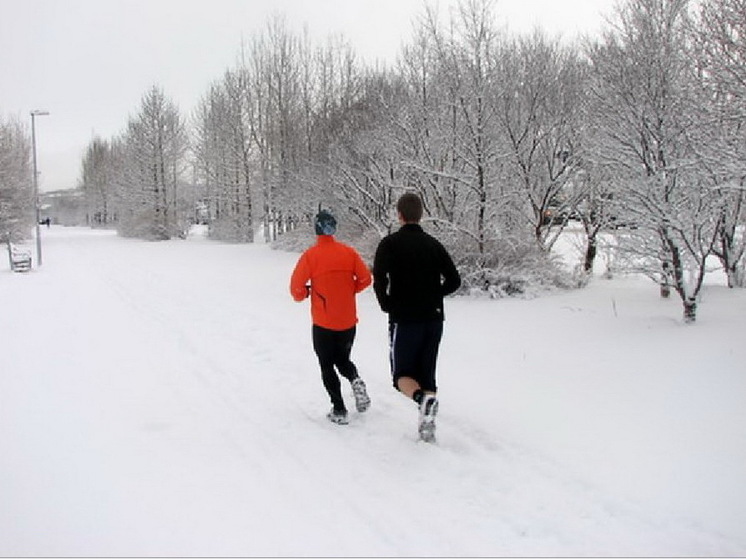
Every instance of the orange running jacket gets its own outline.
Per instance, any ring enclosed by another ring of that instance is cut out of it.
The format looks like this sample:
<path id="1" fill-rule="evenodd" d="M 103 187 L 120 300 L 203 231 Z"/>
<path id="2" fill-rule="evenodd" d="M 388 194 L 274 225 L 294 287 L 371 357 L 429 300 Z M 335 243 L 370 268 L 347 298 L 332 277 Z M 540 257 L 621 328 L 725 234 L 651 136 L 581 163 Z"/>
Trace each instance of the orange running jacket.
<path id="1" fill-rule="evenodd" d="M 300 302 L 310 295 L 311 299 L 311 312 L 313 324 L 327 329 L 339 331 L 350 329 L 358 323 L 355 296 L 372 283 L 371 273 L 355 249 L 335 240 L 333 236 L 321 235 L 317 237 L 317 243 L 302 254 L 291 276 L 290 291 L 293 298 Z"/>

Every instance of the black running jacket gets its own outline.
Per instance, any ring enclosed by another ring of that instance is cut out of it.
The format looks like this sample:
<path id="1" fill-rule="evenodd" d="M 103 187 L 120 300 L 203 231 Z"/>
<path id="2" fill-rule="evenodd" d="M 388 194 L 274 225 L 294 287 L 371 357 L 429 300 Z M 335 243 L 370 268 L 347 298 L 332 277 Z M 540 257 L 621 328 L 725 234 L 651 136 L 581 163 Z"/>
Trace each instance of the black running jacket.
<path id="1" fill-rule="evenodd" d="M 424 231 L 419 224 L 404 224 L 398 231 L 382 239 L 377 248 L 373 266 L 374 290 L 381 309 L 388 314 L 390 322 L 414 322 L 444 319 L 443 297 L 457 291 L 461 284 L 461 278 L 449 254 L 439 241 Z"/>

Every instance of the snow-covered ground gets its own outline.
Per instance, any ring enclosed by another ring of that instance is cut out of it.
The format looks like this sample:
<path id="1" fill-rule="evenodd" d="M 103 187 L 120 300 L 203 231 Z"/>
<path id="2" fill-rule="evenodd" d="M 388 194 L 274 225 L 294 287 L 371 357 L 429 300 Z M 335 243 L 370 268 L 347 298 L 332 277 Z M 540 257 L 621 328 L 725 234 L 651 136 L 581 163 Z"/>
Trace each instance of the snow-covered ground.
<path id="1" fill-rule="evenodd" d="M 358 336 L 353 354 L 374 401 L 366 415 L 352 413 L 350 426 L 332 425 L 324 418 L 329 406 L 311 346 L 309 308 L 291 301 L 286 285 L 298 255 L 274 251 L 263 245 L 230 245 L 200 239 L 154 243 L 123 239 L 110 232 L 54 228 L 44 231 L 44 267 L 23 275 L 0 267 L 0 556 L 587 556 L 744 556 L 746 545 L 746 290 L 728 290 L 716 273 L 709 278 L 696 325 L 683 325 L 679 300 L 661 300 L 653 283 L 640 278 L 597 279 L 586 289 L 527 300 L 449 299 L 439 369 L 441 407 L 437 446 L 416 442 L 416 407 L 392 389 L 388 373 L 386 323 L 370 289 L 360 295 Z"/>

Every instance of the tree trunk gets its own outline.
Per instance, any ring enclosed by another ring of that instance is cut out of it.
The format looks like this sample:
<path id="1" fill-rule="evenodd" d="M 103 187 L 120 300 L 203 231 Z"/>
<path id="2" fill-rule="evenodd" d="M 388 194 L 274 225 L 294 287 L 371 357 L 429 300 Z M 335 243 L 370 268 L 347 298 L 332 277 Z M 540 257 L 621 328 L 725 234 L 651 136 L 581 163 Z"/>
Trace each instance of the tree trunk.
<path id="1" fill-rule="evenodd" d="M 729 288 L 741 288 L 746 287 L 746 269 L 743 265 L 739 267 L 738 263 L 734 263 L 726 267 L 727 283 Z"/>
<path id="2" fill-rule="evenodd" d="M 684 302 L 684 322 L 690 324 L 694 323 L 696 321 L 696 317 L 697 305 L 695 297 L 688 297 Z"/>
<path id="3" fill-rule="evenodd" d="M 672 276 L 672 268 L 669 262 L 664 260 L 662 263 L 662 280 L 660 286 L 660 294 L 661 298 L 667 299 L 670 297 L 671 289 L 670 280 Z"/>
<path id="4" fill-rule="evenodd" d="M 597 243 L 595 238 L 592 237 L 588 239 L 588 244 L 586 250 L 584 262 L 584 270 L 586 274 L 590 274 L 593 270 L 593 266 L 597 252 Z"/>
<path id="5" fill-rule="evenodd" d="M 734 280 L 734 286 L 740 288 L 746 287 L 746 263 L 742 263 L 741 266 L 737 265 L 735 269 Z"/>

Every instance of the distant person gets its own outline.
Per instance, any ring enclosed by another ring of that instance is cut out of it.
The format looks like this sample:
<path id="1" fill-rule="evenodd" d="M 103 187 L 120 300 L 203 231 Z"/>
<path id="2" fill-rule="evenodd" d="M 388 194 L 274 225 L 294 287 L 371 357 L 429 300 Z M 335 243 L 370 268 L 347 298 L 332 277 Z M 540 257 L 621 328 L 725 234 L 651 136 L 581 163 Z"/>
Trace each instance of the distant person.
<path id="1" fill-rule="evenodd" d="M 404 193 L 398 201 L 397 208 L 401 228 L 381 240 L 376 251 L 373 268 L 374 290 L 381 309 L 389 315 L 390 361 L 394 387 L 417 403 L 419 408 L 418 430 L 421 441 L 435 442 L 435 420 L 438 409 L 436 374 L 436 362 L 443 331 L 444 311 L 444 297 L 456 291 L 461 286 L 461 279 L 451 257 L 441 243 L 423 230 L 419 223 L 423 213 L 422 199 L 416 193 Z"/>
<path id="2" fill-rule="evenodd" d="M 304 252 L 299 259 L 291 276 L 290 291 L 293 298 L 299 302 L 311 297 L 312 333 L 312 343 L 320 365 L 323 383 L 331 400 L 332 408 L 326 417 L 335 424 L 348 424 L 348 412 L 342 396 L 340 382 L 337 372 L 351 383 L 357 411 L 364 412 L 369 408 L 371 402 L 364 383 L 350 357 L 356 333 L 357 316 L 356 309 L 356 294 L 368 287 L 372 281 L 370 272 L 355 249 L 335 240 L 336 220 L 330 212 L 322 210 L 315 217 L 314 226 L 317 237 L 316 244 Z"/>

